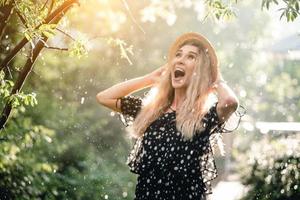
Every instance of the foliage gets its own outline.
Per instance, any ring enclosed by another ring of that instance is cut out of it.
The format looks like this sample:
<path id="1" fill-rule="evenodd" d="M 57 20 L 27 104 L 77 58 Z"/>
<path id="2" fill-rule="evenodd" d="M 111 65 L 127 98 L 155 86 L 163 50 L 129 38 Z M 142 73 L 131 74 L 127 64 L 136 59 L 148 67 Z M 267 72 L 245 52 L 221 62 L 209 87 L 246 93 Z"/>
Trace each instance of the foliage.
<path id="1" fill-rule="evenodd" d="M 213 19 L 220 20 L 227 20 L 232 18 L 236 16 L 236 12 L 232 4 L 236 4 L 237 0 L 226 1 L 226 3 L 222 0 L 212 0 L 200 1 L 194 0 L 182 1 L 178 0 L 174 1 L 170 0 L 164 1 L 154 1 L 152 0 L 150 4 L 142 10 L 142 21 L 147 21 L 154 22 L 156 19 L 156 17 L 160 17 L 164 19 L 169 25 L 173 25 L 177 18 L 175 8 L 193 8 L 197 12 L 199 20 L 204 21 L 209 17 Z"/>
<path id="2" fill-rule="evenodd" d="M 225 5 L 222 1 L 218 0 L 209 0 L 208 2 L 208 6 L 210 7 L 209 11 L 213 13 L 211 14 L 216 17 L 218 20 L 223 19 L 230 19 L 237 16 L 236 13 L 231 5 Z M 237 1 L 236 2 L 237 4 Z"/>
<path id="3" fill-rule="evenodd" d="M 242 163 L 241 166 L 244 169 L 242 178 L 243 182 L 248 188 L 247 194 L 241 199 L 246 200 L 260 199 L 265 200 L 269 199 L 276 200 L 280 200 L 284 199 L 291 200 L 300 198 L 300 187 L 299 189 L 300 179 L 299 164 L 300 162 L 299 135 L 293 135 L 286 138 L 265 138 L 258 142 L 253 143 L 249 152 L 247 152 L 245 160 L 249 160 L 246 167 Z"/>
<path id="4" fill-rule="evenodd" d="M 0 149 L 0 174 L 1 180 L 0 184 L 1 198 L 4 199 L 20 198 L 25 199 L 30 199 L 39 195 L 43 192 L 43 182 L 49 180 L 47 175 L 57 169 L 57 165 L 50 163 L 38 155 L 42 155 L 37 151 L 37 147 L 41 148 L 52 142 L 52 138 L 54 135 L 53 131 L 42 126 L 32 126 L 30 118 L 28 118 L 21 121 L 15 121 L 18 123 L 11 123 L 10 126 L 5 129 L 5 132 L 1 132 L 2 138 Z"/>
<path id="5" fill-rule="evenodd" d="M 280 19 L 282 19 L 282 17 L 285 17 L 288 22 L 290 21 L 294 21 L 300 14 L 299 5 L 300 4 L 298 0 L 262 0 L 262 6 L 263 10 L 265 7 L 268 11 L 269 9 L 271 4 L 275 4 L 278 5 L 279 3 L 280 2 L 285 4 L 285 7 L 283 7 L 279 9 L 278 10 L 282 12 Z"/>
<path id="6" fill-rule="evenodd" d="M 13 81 L 7 80 L 4 79 L 4 72 L 2 71 L 0 71 L 0 81 L 1 79 L 0 86 L 0 94 L 2 99 L 3 97 L 3 99 L 9 96 L 10 90 L 14 84 Z"/>
<path id="7" fill-rule="evenodd" d="M 282 73 L 276 74 L 268 68 L 277 66 L 271 64 L 261 71 L 261 64 L 253 62 L 256 58 L 253 49 L 246 47 L 253 46 L 253 42 L 263 37 L 262 29 L 267 23 L 267 18 L 257 15 L 253 16 L 253 10 L 259 9 L 248 6 L 241 13 L 245 14 L 250 13 L 253 20 L 242 18 L 222 28 L 208 21 L 199 25 L 197 18 L 203 10 L 197 10 L 200 1 L 135 1 L 124 8 L 123 1 L 89 1 L 74 9 L 58 24 L 41 24 L 50 10 L 50 2 L 55 2 L 54 9 L 65 1 L 43 1 L 17 0 L 19 4 L 13 14 L 6 33 L 7 39 L 3 38 L 1 42 L 1 60 L 7 55 L 20 38 L 25 37 L 31 41 L 31 46 L 26 45 L 8 65 L 14 77 L 1 76 L 0 83 L 1 106 L 8 100 L 12 101 L 15 108 L 10 122 L 0 133 L 0 192 L 7 199 L 133 199 L 134 185 L 136 177 L 128 171 L 124 161 L 130 146 L 124 136 L 124 131 L 105 108 L 99 108 L 95 99 L 95 94 L 117 82 L 149 71 L 164 62 L 166 48 L 175 37 L 182 32 L 191 30 L 202 32 L 218 42 L 217 46 L 223 67 L 224 77 L 229 77 L 235 91 L 242 93 L 244 88 L 250 97 L 246 105 L 252 105 L 253 101 L 266 102 L 257 90 L 256 79 L 249 82 L 249 77 L 255 77 L 264 73 L 268 74 L 272 80 L 263 87 L 273 101 L 270 106 L 260 112 L 260 116 L 265 115 L 269 118 L 273 103 L 279 99 L 282 104 L 286 103 L 285 94 L 291 94 L 289 87 L 296 87 L 295 81 L 299 76 L 291 77 L 297 73 L 289 72 L 289 76 Z M 50 37 L 47 46 L 63 45 L 68 47 L 70 52 L 42 51 L 25 85 L 24 92 L 20 91 L 9 98 L 9 93 L 14 85 L 14 81 L 22 68 L 21 63 L 30 57 L 31 49 L 43 36 Z M 236 0 L 228 4 L 218 0 L 206 1 L 205 13 L 210 12 L 212 19 L 225 19 L 235 12 Z M 78 38 L 78 30 L 85 31 L 88 39 Z M 143 24 L 139 27 L 139 22 L 134 19 L 141 15 Z M 151 21 L 157 17 L 161 18 L 165 21 Z M 273 89 L 281 82 L 280 90 Z M 298 98 L 296 91 L 291 101 Z M 75 56 L 82 59 L 71 58 L 67 55 Z M 148 13 L 145 11 L 151 11 L 147 18 L 143 18 Z M 1 0 L 0 4 L 11 2 Z M 296 120 L 297 114 L 291 113 Z M 295 105 L 295 111 L 300 105 Z M 94 45 L 90 50 L 89 44 Z M 256 113 L 254 108 L 251 113 Z M 44 2 L 48 2 L 44 8 Z"/>
<path id="8" fill-rule="evenodd" d="M 87 48 L 85 46 L 85 41 L 83 40 L 78 40 L 80 39 L 73 41 L 70 45 L 69 51 L 69 55 L 72 57 L 76 57 L 80 58 L 82 57 L 86 57 L 88 54 Z"/>
<path id="9" fill-rule="evenodd" d="M 50 6 L 49 8 L 43 4 L 39 1 L 25 0 L 16 0 L 18 1 L 14 1 L 15 8 L 18 16 L 20 18 L 22 31 L 25 37 L 33 44 L 33 40 L 37 40 L 42 39 L 44 34 L 47 37 L 52 37 L 56 34 L 55 30 L 57 25 L 55 24 L 45 24 L 44 21 L 49 14 L 50 10 L 48 9 L 54 9 L 61 5 L 62 1 L 54 1 L 54 3 L 51 8 Z"/>
<path id="10" fill-rule="evenodd" d="M 22 106 L 23 105 L 29 105 L 33 106 L 37 104 L 36 93 L 26 94 L 25 94 L 22 92 L 17 92 L 16 94 L 10 95 L 9 95 L 11 90 L 14 85 L 14 82 L 10 80 L 6 80 L 4 77 L 4 72 L 2 71 L 0 71 L 0 81 L 1 79 L 0 86 L 0 96 L 3 100 L 0 105 L 3 104 L 3 106 L 6 102 L 10 102 L 13 108 L 17 108 Z"/>
<path id="11" fill-rule="evenodd" d="M 10 116 L 11 111 L 21 105 L 20 101 L 24 101 L 25 105 L 30 103 L 33 107 L 37 102 L 35 98 L 35 94 L 28 95 L 24 95 L 21 91 L 26 78 L 32 70 L 33 66 L 41 51 L 44 47 L 53 48 L 48 46 L 46 42 L 51 37 L 55 35 L 56 26 L 65 14 L 77 0 L 53 1 L 48 5 L 48 0 L 43 5 L 42 3 L 29 0 L 20 0 L 16 1 L 9 1 L 7 6 L 0 7 L 3 12 L 3 19 L 1 23 L 0 40 L 2 43 L 2 37 L 4 32 L 9 24 L 3 21 L 9 20 L 16 10 L 16 17 L 20 20 L 21 24 L 18 28 L 24 32 L 24 38 L 20 40 L 18 44 L 5 56 L 0 66 L 2 79 L 6 78 L 11 73 L 8 65 L 12 60 L 15 57 L 20 53 L 21 49 L 24 50 L 25 45 L 30 41 L 31 47 L 28 53 L 28 57 L 23 67 L 16 80 L 12 80 L 13 84 L 10 84 L 13 86 L 8 97 L 7 92 L 3 92 L 7 96 L 3 98 L 5 104 L 1 113 L 0 120 L 0 129 L 3 129 Z M 56 10 L 52 11 L 53 7 Z M 8 89 L 7 86 L 4 91 Z"/>
<path id="12" fill-rule="evenodd" d="M 121 176 L 122 180 L 113 176 L 116 171 L 121 172 L 125 171 L 125 166 L 120 167 L 112 164 L 110 160 L 113 156 L 115 162 L 122 162 L 120 157 L 116 157 L 117 153 L 125 150 L 119 147 L 114 148 L 114 152 L 102 153 L 100 157 L 91 144 L 82 142 L 86 140 L 78 135 L 75 139 L 67 135 L 68 141 L 57 134 L 57 130 L 47 128 L 41 125 L 34 125 L 31 117 L 22 118 L 18 117 L 25 114 L 22 113 L 15 115 L 5 130 L 1 132 L 0 159 L 0 175 L 1 179 L 0 186 L 1 199 L 100 199 L 104 199 L 105 195 L 110 197 L 117 196 L 123 199 L 132 199 L 132 195 L 127 187 L 130 182 L 132 186 L 134 181 L 127 173 Z"/>
<path id="13" fill-rule="evenodd" d="M 108 40 L 108 44 L 113 44 L 119 47 L 121 56 L 121 58 L 125 58 L 129 63 L 131 66 L 132 64 L 132 63 L 128 55 L 129 54 L 133 55 L 133 47 L 132 45 L 128 46 L 126 42 L 124 40 L 118 39 L 109 38 Z"/>

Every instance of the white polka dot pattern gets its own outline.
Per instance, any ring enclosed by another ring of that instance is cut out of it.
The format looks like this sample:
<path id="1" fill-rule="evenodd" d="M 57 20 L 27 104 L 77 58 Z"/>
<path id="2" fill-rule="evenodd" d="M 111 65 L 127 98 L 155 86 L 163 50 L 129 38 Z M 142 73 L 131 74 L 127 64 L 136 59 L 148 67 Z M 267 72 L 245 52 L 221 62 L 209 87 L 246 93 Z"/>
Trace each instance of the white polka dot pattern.
<path id="1" fill-rule="evenodd" d="M 136 140 L 134 145 L 128 157 L 127 161 L 130 171 L 139 175 L 135 195 L 135 200 L 160 199 L 164 200 L 171 199 L 196 199 L 198 200 L 205 199 L 205 195 L 211 193 L 211 188 L 210 181 L 217 177 L 217 171 L 212 151 L 211 138 L 215 135 L 222 132 L 225 123 L 219 123 L 219 119 L 216 111 L 217 101 L 210 109 L 202 120 L 207 126 L 203 132 L 197 132 L 191 140 L 184 140 L 182 134 L 176 128 L 176 112 L 164 113 L 147 128 L 143 136 Z M 133 121 L 142 106 L 142 102 L 141 98 L 132 95 L 121 98 L 121 114 L 126 123 L 122 121 L 126 126 Z"/>
<path id="2" fill-rule="evenodd" d="M 123 97 L 117 99 L 121 101 L 121 113 L 118 113 L 121 121 L 125 126 L 127 126 L 131 125 L 138 113 L 141 108 L 142 104 L 142 98 L 141 98 L 137 96 L 130 95 Z"/>

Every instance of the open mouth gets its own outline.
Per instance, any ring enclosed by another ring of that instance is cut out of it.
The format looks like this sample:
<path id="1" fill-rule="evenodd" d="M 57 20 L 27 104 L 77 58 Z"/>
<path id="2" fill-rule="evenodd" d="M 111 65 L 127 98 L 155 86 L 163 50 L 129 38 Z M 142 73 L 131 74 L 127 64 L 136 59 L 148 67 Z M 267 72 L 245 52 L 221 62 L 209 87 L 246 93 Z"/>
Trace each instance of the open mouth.
<path id="1" fill-rule="evenodd" d="M 182 77 L 186 74 L 185 73 L 182 69 L 177 68 L 174 73 L 175 78 Z"/>

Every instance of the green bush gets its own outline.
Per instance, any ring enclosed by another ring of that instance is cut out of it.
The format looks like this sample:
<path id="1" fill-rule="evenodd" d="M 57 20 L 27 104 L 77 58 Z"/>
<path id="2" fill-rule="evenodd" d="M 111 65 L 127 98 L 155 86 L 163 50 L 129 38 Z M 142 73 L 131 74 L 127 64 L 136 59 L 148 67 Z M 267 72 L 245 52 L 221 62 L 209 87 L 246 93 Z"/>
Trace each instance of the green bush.
<path id="1" fill-rule="evenodd" d="M 293 200 L 300 199 L 300 191 L 299 187 L 300 181 L 300 155 L 299 136 L 293 136 L 276 139 L 266 138 L 252 145 L 251 149 L 248 153 L 247 157 L 249 160 L 250 167 L 243 166 L 244 172 L 242 179 L 243 184 L 247 186 L 248 190 L 247 194 L 241 199 L 244 200 L 285 200 Z"/>
<path id="2" fill-rule="evenodd" d="M 115 151 L 97 151 L 93 145 L 86 143 L 79 134 L 72 138 L 69 134 L 65 138 L 59 137 L 56 131 L 42 126 L 33 125 L 30 118 L 19 118 L 11 120 L 5 130 L 1 132 L 0 155 L 0 199 L 6 200 L 15 199 L 22 200 L 49 199 L 104 199 L 109 197 L 109 199 L 132 199 L 135 182 L 134 177 L 129 171 L 125 163 L 124 153 L 126 150 L 121 146 L 115 146 Z"/>

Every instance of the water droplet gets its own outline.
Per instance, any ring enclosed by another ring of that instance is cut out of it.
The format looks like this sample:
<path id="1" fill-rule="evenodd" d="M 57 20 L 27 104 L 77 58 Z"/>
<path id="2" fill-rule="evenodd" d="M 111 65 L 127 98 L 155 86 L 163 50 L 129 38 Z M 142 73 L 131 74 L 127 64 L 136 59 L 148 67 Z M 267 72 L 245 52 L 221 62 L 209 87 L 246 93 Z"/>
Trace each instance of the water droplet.
<path id="1" fill-rule="evenodd" d="M 110 112 L 110 116 L 113 116 L 111 117 L 115 116 L 115 112 Z"/>
<path id="2" fill-rule="evenodd" d="M 128 194 L 126 191 L 122 193 L 123 198 L 125 198 L 129 195 Z"/>
<path id="3" fill-rule="evenodd" d="M 81 97 L 81 104 L 83 104 L 85 99 L 84 97 Z"/>

